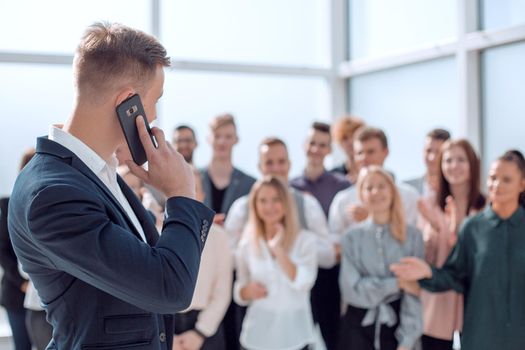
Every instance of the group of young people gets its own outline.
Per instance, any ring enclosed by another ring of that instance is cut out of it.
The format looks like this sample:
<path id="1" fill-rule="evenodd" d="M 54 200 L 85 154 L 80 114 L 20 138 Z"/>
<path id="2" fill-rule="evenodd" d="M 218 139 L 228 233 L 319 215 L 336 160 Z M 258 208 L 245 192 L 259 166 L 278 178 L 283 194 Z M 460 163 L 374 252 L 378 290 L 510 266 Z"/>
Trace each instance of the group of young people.
<path id="1" fill-rule="evenodd" d="M 213 208 L 218 212 L 216 223 L 224 228 L 234 257 L 234 300 L 222 325 L 227 329 L 225 340 L 226 347 L 246 349 L 301 349 L 315 346 L 318 325 L 326 349 L 452 349 L 454 333 L 460 333 L 462 349 L 491 349 L 496 343 L 512 349 L 519 349 L 525 342 L 518 334 L 523 325 L 514 307 L 522 303 L 511 298 L 521 287 L 511 274 L 518 273 L 520 237 L 511 233 L 505 239 L 497 236 L 497 219 L 519 230 L 520 201 L 525 195 L 525 162 L 520 151 L 511 150 L 493 162 L 488 175 L 487 196 L 482 193 L 480 160 L 472 145 L 465 139 L 453 140 L 445 129 L 434 129 L 427 133 L 423 150 L 426 172 L 423 176 L 402 182 L 382 167 L 388 155 L 388 141 L 384 132 L 352 116 L 340 117 L 332 126 L 319 122 L 313 122 L 305 142 L 306 166 L 301 176 L 289 180 L 290 161 L 285 142 L 275 136 L 263 139 L 259 147 L 260 181 L 250 178 L 231 165 L 232 148 L 238 140 L 232 115 L 221 115 L 212 121 L 210 131 L 214 170 L 221 169 L 221 158 L 237 179 L 222 187 L 223 193 L 237 192 L 239 199 Z M 325 157 L 330 154 L 333 140 L 344 150 L 347 158 L 343 164 L 330 170 L 324 167 Z M 179 149 L 184 154 L 191 154 L 196 144 L 195 133 L 188 125 L 175 129 L 173 141 L 175 147 L 181 144 L 181 130 L 194 147 Z M 208 185 L 209 204 L 218 200 L 211 166 L 202 170 Z M 221 155 L 214 136 L 221 127 L 231 141 Z M 472 232 L 471 220 L 480 221 L 476 226 L 485 230 L 485 239 Z M 473 284 L 474 279 L 481 278 L 492 283 L 493 290 Z M 496 331 L 493 323 L 495 314 L 507 325 Z M 462 242 L 464 235 L 471 235 L 467 244 Z M 494 222 L 490 226 L 483 220 L 489 218 Z M 499 211 L 503 204 L 507 211 Z M 241 188 L 241 184 L 254 184 Z M 508 302 L 506 311 L 501 308 Z"/>
<path id="2" fill-rule="evenodd" d="M 445 129 L 430 130 L 424 143 L 425 175 L 403 183 L 383 166 L 390 150 L 385 132 L 349 115 L 338 119 L 331 125 L 314 121 L 304 142 L 306 165 L 300 177 L 289 179 L 291 163 L 285 141 L 272 135 L 261 140 L 258 150 L 259 180 L 247 175 L 232 163 L 233 148 L 239 139 L 233 115 L 223 114 L 210 121 L 209 139 L 213 157 L 205 168 L 197 170 L 191 165 L 196 144 L 195 130 L 184 124 L 175 129 L 170 143 L 159 129 L 152 128 L 159 147 L 147 145 L 149 138 L 143 123 L 136 122 L 149 162 L 147 171 L 131 161 L 114 115 L 114 106 L 135 93 L 141 94 L 148 118 L 156 118 L 155 103 L 162 94 L 166 53 L 153 37 L 121 25 L 97 24 L 89 28 L 75 55 L 77 100 L 73 114 L 63 128 L 53 126 L 47 139 L 39 139 L 35 158 L 23 169 L 15 187 L 2 236 L 10 238 L 22 269 L 33 282 L 53 329 L 51 348 L 213 349 L 280 350 L 314 349 L 321 341 L 327 349 L 369 350 L 451 349 L 453 332 L 460 332 L 462 349 L 525 349 L 525 263 L 525 236 L 525 160 L 521 152 L 512 149 L 492 162 L 487 179 L 487 195 L 482 194 L 480 160 L 468 140 L 452 139 Z M 345 152 L 345 162 L 332 170 L 323 165 L 335 142 Z M 12 285 L 24 293 L 26 278 L 11 280 Z M 90 101 L 98 103 L 95 111 L 86 109 Z"/>

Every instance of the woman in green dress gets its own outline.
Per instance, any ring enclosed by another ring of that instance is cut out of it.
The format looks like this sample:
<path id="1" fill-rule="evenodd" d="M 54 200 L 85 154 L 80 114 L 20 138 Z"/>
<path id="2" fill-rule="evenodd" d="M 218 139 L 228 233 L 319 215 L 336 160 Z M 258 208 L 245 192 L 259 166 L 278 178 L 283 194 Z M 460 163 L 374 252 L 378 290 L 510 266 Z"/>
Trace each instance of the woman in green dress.
<path id="1" fill-rule="evenodd" d="M 453 289 L 464 294 L 465 300 L 463 333 L 461 340 L 463 350 L 491 350 L 495 349 L 516 350 L 525 349 L 525 188 L 525 159 L 521 152 L 512 149 L 497 159 L 491 166 L 487 183 L 491 205 L 477 215 L 466 220 L 461 228 L 457 243 L 443 267 L 438 269 L 415 257 L 403 258 L 400 263 L 390 265 L 392 270 L 399 279 L 411 281 L 419 280 L 420 286 L 432 292 L 439 292 Z"/>

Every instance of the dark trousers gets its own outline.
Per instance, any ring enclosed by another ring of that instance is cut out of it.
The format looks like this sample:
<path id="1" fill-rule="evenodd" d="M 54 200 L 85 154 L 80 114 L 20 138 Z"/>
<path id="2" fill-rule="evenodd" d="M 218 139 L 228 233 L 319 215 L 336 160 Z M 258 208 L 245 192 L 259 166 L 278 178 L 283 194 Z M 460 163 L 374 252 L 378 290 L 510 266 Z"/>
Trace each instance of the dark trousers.
<path id="1" fill-rule="evenodd" d="M 184 313 L 175 314 L 174 317 L 175 330 L 175 334 L 180 334 L 190 330 L 194 329 L 200 311 L 196 310 L 191 310 L 191 311 Z M 224 333 L 222 326 L 221 324 L 215 334 L 205 339 L 203 344 L 200 349 L 203 350 L 226 350 L 226 347 Z"/>
<path id="2" fill-rule="evenodd" d="M 246 313 L 246 307 L 240 306 L 233 301 L 232 301 L 229 306 L 222 323 L 224 329 L 227 348 L 229 350 L 240 350 L 240 345 L 239 341 L 242 328 L 242 324 Z"/>
<path id="3" fill-rule="evenodd" d="M 226 345 L 226 350 L 239 350 L 241 349 L 239 340 L 242 327 L 243 320 L 246 313 L 246 307 L 240 306 L 232 300 L 227 310 L 223 320 L 222 325 L 224 329 Z M 235 282 L 236 278 L 236 273 L 234 270 L 232 282 Z M 232 292 L 233 290 L 233 284 L 232 286 Z"/>
<path id="4" fill-rule="evenodd" d="M 309 348 L 310 347 L 306 346 L 300 349 L 297 350 L 308 350 Z M 241 350 L 250 350 L 243 347 L 241 347 Z"/>
<path id="5" fill-rule="evenodd" d="M 363 327 L 361 323 L 368 309 L 357 308 L 349 305 L 341 323 L 341 329 L 338 350 L 345 350 L 353 349 L 357 350 L 374 350 L 375 325 Z M 380 350 L 396 350 L 398 345 L 394 332 L 398 328 L 399 321 L 394 326 L 390 327 L 382 325 L 380 329 Z M 400 300 L 396 300 L 390 304 L 394 310 L 399 320 Z"/>
<path id="6" fill-rule="evenodd" d="M 26 325 L 28 330 L 29 336 L 34 347 L 38 350 L 45 350 L 50 341 L 52 337 L 52 326 L 47 322 L 46 317 L 46 312 L 42 310 L 41 311 L 31 310 L 26 310 Z"/>
<path id="7" fill-rule="evenodd" d="M 335 350 L 337 345 L 341 316 L 341 299 L 338 281 L 339 275 L 339 265 L 329 269 L 319 268 L 316 281 L 311 291 L 311 302 L 313 318 L 315 323 L 319 324 L 322 336 L 326 346 L 327 350 Z"/>
<path id="8" fill-rule="evenodd" d="M 445 340 L 423 335 L 421 338 L 422 350 L 452 350 L 453 348 L 453 341 L 449 340 Z"/>
<path id="9" fill-rule="evenodd" d="M 15 350 L 31 350 L 31 344 L 29 336 L 27 330 L 25 321 L 26 315 L 26 309 L 21 309 L 19 310 L 6 310 L 7 312 L 8 319 L 12 332 Z"/>

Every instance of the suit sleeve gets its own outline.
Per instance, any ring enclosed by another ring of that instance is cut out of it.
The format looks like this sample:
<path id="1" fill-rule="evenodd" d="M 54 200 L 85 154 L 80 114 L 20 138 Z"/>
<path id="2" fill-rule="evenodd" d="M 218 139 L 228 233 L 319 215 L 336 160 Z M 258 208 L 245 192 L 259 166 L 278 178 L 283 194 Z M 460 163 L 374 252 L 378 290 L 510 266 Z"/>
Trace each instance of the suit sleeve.
<path id="1" fill-rule="evenodd" d="M 116 224 L 102 199 L 80 188 L 69 185 L 53 185 L 43 189 L 31 201 L 27 216 L 28 226 L 39 247 L 56 267 L 93 286 L 142 309 L 157 313 L 174 313 L 184 309 L 190 304 L 196 281 L 200 260 L 200 256 L 213 216 L 213 212 L 200 203 L 184 197 L 169 198 L 166 203 L 166 216 L 161 236 L 155 246 L 151 247 L 129 232 L 127 228 Z"/>

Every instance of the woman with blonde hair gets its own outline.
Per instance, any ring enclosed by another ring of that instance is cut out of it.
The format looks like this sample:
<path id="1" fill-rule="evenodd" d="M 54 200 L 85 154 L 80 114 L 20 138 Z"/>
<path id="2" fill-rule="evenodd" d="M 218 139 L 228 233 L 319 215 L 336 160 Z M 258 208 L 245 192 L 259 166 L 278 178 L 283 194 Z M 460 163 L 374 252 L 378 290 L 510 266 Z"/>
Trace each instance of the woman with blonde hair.
<path id="1" fill-rule="evenodd" d="M 347 304 L 347 309 L 342 321 L 339 349 L 379 350 L 407 350 L 412 348 L 422 332 L 421 304 L 417 295 L 419 291 L 416 284 L 398 280 L 389 269 L 391 263 L 398 262 L 401 258 L 414 255 L 423 257 L 423 241 L 420 233 L 415 227 L 406 224 L 401 199 L 391 176 L 379 166 L 371 166 L 362 170 L 359 176 L 357 186 L 360 199 L 369 211 L 369 218 L 359 226 L 346 233 L 342 240 L 342 259 L 339 282 L 343 301 Z"/>
<path id="2" fill-rule="evenodd" d="M 305 349 L 314 342 L 314 329 L 309 298 L 311 289 L 315 281 L 317 270 L 316 248 L 315 237 L 309 232 L 300 230 L 296 209 L 288 189 L 278 178 L 271 176 L 255 182 L 249 197 L 249 220 L 236 253 L 237 278 L 234 288 L 234 299 L 238 304 L 248 306 L 242 327 L 240 342 L 243 348 L 253 350 L 287 349 L 292 350 Z"/>

